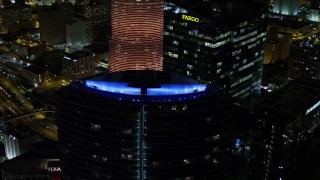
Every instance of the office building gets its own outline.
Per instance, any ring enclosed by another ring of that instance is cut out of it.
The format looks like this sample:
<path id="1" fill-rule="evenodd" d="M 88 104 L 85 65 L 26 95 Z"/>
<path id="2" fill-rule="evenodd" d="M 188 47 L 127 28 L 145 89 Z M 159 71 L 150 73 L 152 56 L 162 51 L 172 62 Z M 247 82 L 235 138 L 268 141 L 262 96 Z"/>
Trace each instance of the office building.
<path id="1" fill-rule="evenodd" d="M 140 1 L 132 0 L 112 0 L 112 39 L 109 44 L 109 71 L 112 72 L 130 70 L 154 70 L 158 71 L 162 70 L 163 62 L 162 58 L 163 56 L 163 21 L 164 13 L 163 0 Z"/>
<path id="2" fill-rule="evenodd" d="M 235 108 L 231 105 L 229 100 L 222 95 L 220 88 L 203 84 L 184 76 L 157 71 L 123 71 L 93 77 L 87 80 L 75 82 L 59 91 L 57 95 L 57 122 L 59 134 L 59 142 L 62 178 L 77 179 L 225 179 L 230 171 L 228 163 L 231 149 L 233 144 L 232 135 L 236 113 Z"/>
<path id="3" fill-rule="evenodd" d="M 40 40 L 46 42 L 46 45 L 50 45 L 61 44 L 66 42 L 66 20 L 65 15 L 63 9 L 59 9 L 55 7 L 52 7 L 52 8 L 44 10 L 39 12 L 39 21 L 40 29 L 39 27 L 40 33 Z"/>
<path id="4" fill-rule="evenodd" d="M 259 92 L 262 74 L 262 67 L 264 52 L 264 43 L 266 40 L 266 25 L 267 9 L 256 2 L 240 2 L 236 1 L 228 3 L 222 2 L 220 3 L 208 1 L 201 2 L 197 1 L 174 1 L 176 3 L 166 2 L 164 6 L 165 11 L 164 54 L 164 70 L 181 73 L 206 83 L 218 84 L 224 91 L 245 104 L 249 104 L 253 96 Z M 248 11 L 241 11 L 244 9 Z"/>
<path id="5" fill-rule="evenodd" d="M 298 15 L 299 12 L 300 0 L 274 0 L 274 2 L 272 12 L 275 13 L 285 15 L 294 16 Z"/>
<path id="6" fill-rule="evenodd" d="M 82 16 L 85 22 L 85 28 L 86 44 L 90 44 L 96 41 L 101 41 L 106 42 L 108 37 L 111 35 L 109 34 L 108 34 L 110 27 L 109 28 L 111 15 L 110 10 L 110 1 L 111 0 L 99 3 L 89 3 L 84 5 L 84 13 Z"/>
<path id="7" fill-rule="evenodd" d="M 1 9 L 2 22 L 1 27 L 1 32 L 2 34 L 6 34 L 14 32 L 17 32 L 23 29 L 30 29 L 35 28 L 35 21 L 32 17 L 32 14 L 31 7 L 26 5 L 14 5 Z"/>
<path id="8" fill-rule="evenodd" d="M 69 24 L 66 24 L 66 32 L 67 44 L 85 44 L 87 43 L 86 39 L 85 26 L 85 21 L 78 19 L 74 22 Z"/>
<path id="9" fill-rule="evenodd" d="M 269 26 L 269 34 L 272 37 L 280 36 L 276 33 L 288 33 L 292 34 L 293 38 L 292 36 L 293 41 L 305 38 L 306 35 L 312 32 L 313 28 L 312 27 L 312 23 L 304 21 L 291 20 L 287 19 L 288 20 L 278 21 L 273 22 L 275 23 L 270 23 Z"/>
<path id="10" fill-rule="evenodd" d="M 318 179 L 316 172 L 317 165 L 313 165 L 319 160 L 318 153 L 318 148 L 316 145 L 319 137 L 317 128 L 319 128 L 320 100 L 319 96 L 320 92 L 320 81 L 303 78 L 292 81 L 285 87 L 271 93 L 259 102 L 253 110 L 256 120 L 254 128 L 249 165 L 249 180 L 264 179 Z"/>
<path id="11" fill-rule="evenodd" d="M 291 48 L 289 62 L 288 78 L 293 79 L 299 78 L 299 77 L 303 76 L 307 77 L 311 79 L 320 79 L 320 64 L 319 60 L 320 56 L 320 44 L 318 43 L 319 39 L 318 35 L 298 41 L 292 43 Z"/>
<path id="12" fill-rule="evenodd" d="M 320 7 L 320 1 L 318 0 L 309 0 L 310 8 L 313 9 L 319 9 Z"/>
<path id="13" fill-rule="evenodd" d="M 78 80 L 84 78 L 91 76 L 95 73 L 95 69 L 94 58 L 93 54 L 83 51 L 76 51 L 74 52 L 65 54 L 62 65 L 63 65 L 63 76 L 65 80 L 70 81 Z"/>

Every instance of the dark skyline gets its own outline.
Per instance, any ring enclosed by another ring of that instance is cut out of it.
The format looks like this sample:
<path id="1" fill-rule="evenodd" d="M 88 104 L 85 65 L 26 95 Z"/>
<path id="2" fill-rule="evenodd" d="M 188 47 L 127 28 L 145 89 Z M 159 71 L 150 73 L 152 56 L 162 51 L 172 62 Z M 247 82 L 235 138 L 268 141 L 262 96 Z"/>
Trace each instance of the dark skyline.
<path id="1" fill-rule="evenodd" d="M 253 0 L 169 0 L 165 1 L 157 0 L 78 0 L 65 2 L 28 0 L 24 1 L 0 1 L 0 116 L 2 121 L 0 139 L 0 155 L 2 179 L 39 177 L 46 179 L 169 179 L 179 180 L 218 179 L 318 179 L 319 159 L 318 151 L 320 102 L 318 53 L 320 40 L 320 23 L 319 4 L 315 1 L 300 1 L 277 0 L 273 1 Z M 19 163 L 19 169 L 12 168 L 15 163 Z M 28 169 L 32 163 L 33 172 Z"/>

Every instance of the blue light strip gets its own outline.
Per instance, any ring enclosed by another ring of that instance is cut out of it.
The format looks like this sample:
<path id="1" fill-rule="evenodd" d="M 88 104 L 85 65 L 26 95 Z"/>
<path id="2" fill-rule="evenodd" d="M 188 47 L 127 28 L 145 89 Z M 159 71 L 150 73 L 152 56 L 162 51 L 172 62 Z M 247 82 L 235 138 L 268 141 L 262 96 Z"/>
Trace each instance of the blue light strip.
<path id="1" fill-rule="evenodd" d="M 147 91 L 147 95 L 150 96 L 158 96 L 175 95 L 188 94 L 197 92 L 201 92 L 206 90 L 206 85 L 204 84 L 161 84 L 161 88 L 148 88 Z"/>
<path id="2" fill-rule="evenodd" d="M 141 88 L 128 87 L 128 83 L 116 82 L 111 82 L 97 81 L 87 80 L 86 82 L 86 86 L 92 88 L 97 89 L 103 91 L 115 93 L 125 94 L 130 95 L 141 95 Z"/>
<path id="3" fill-rule="evenodd" d="M 161 83 L 160 88 L 147 88 L 147 95 L 150 96 L 159 96 L 178 95 L 189 94 L 198 92 L 202 92 L 206 90 L 206 84 L 162 84 Z M 103 91 L 121 94 L 132 95 L 141 95 L 141 88 L 132 87 L 128 87 L 129 83 L 121 82 L 110 82 L 98 81 L 88 80 L 87 79 L 86 84 L 87 87 L 97 89 Z"/>

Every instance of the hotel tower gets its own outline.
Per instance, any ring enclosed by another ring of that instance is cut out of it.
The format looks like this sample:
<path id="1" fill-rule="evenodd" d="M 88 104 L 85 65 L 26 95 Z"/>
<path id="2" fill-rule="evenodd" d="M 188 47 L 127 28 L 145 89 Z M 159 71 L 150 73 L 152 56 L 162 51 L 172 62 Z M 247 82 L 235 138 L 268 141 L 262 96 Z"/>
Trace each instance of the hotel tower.
<path id="1" fill-rule="evenodd" d="M 109 55 L 110 60 L 109 65 L 109 72 L 115 72 L 129 70 L 151 70 L 160 71 L 162 70 L 163 44 L 163 15 L 164 17 L 163 0 L 112 0 L 112 38 L 110 42 Z"/>

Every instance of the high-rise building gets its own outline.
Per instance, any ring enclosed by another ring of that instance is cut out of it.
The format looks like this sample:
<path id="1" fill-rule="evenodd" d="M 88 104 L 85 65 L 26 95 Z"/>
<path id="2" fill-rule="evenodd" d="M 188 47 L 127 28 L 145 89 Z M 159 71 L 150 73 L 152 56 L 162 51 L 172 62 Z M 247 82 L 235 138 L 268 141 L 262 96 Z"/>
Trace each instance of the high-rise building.
<path id="1" fill-rule="evenodd" d="M 227 93 L 248 105 L 250 98 L 259 92 L 262 74 L 262 65 L 264 53 L 264 43 L 266 40 L 266 25 L 267 9 L 256 2 L 245 1 L 223 2 L 220 3 L 208 1 L 200 1 L 193 0 L 189 1 L 174 1 L 176 3 L 166 2 L 164 6 L 165 11 L 164 54 L 164 70 L 177 72 L 207 83 L 218 84 Z"/>
<path id="2" fill-rule="evenodd" d="M 298 15 L 300 3 L 300 0 L 274 0 L 274 2 L 272 12 L 275 13 L 284 15 L 288 15 L 293 16 Z"/>
<path id="3" fill-rule="evenodd" d="M 292 81 L 286 86 L 278 90 L 273 92 L 259 102 L 252 111 L 255 117 L 254 134 L 252 139 L 251 152 L 249 164 L 249 180 L 264 179 L 318 179 L 316 163 L 319 159 L 318 152 L 318 141 L 319 137 L 318 132 L 320 124 L 320 100 L 319 95 L 320 81 L 303 78 L 299 79 Z"/>
<path id="4" fill-rule="evenodd" d="M 110 22 L 110 1 L 106 1 L 102 3 L 89 3 L 84 5 L 84 15 L 83 17 L 85 22 L 85 26 L 86 44 L 90 44 L 95 41 L 106 41 L 108 36 L 107 32 L 108 26 Z"/>
<path id="5" fill-rule="evenodd" d="M 78 19 L 74 22 L 66 25 L 66 32 L 67 44 L 86 44 L 86 40 L 85 25 L 85 21 Z"/>
<path id="6" fill-rule="evenodd" d="M 61 165 L 63 178 L 80 179 L 202 179 L 222 179 L 226 177 L 229 166 L 228 161 L 233 142 L 232 135 L 236 110 L 221 93 L 220 88 L 203 84 L 182 75 L 165 73 L 158 71 L 127 71 L 97 76 L 83 82 L 75 82 L 59 91 L 57 101 L 57 121 L 59 133 Z"/>
<path id="7" fill-rule="evenodd" d="M 319 37 L 315 36 L 313 37 L 307 38 L 300 41 L 293 42 L 291 46 L 290 56 L 289 61 L 288 78 L 293 79 L 294 79 L 298 78 L 302 76 L 307 77 L 311 79 L 320 79 L 320 64 L 319 60 L 320 58 L 320 54 L 319 50 L 320 46 L 317 42 Z"/>
<path id="8" fill-rule="evenodd" d="M 52 45 L 65 43 L 66 41 L 66 20 L 65 15 L 63 9 L 54 8 L 50 8 L 39 12 L 40 37 L 41 41 L 45 41 L 47 45 Z"/>
<path id="9" fill-rule="evenodd" d="M 36 143 L 31 144 L 27 151 L 17 157 L 13 158 L 14 159 L 7 160 L 2 164 L 1 169 L 1 175 L 2 179 L 38 179 L 57 180 L 61 179 L 60 175 L 61 169 L 60 171 L 57 147 L 57 142 L 51 141 L 47 141 L 43 140 Z"/>
<path id="10" fill-rule="evenodd" d="M 133 0 L 112 0 L 112 40 L 110 41 L 109 50 L 110 51 L 109 58 L 109 71 L 112 72 L 128 70 L 154 70 L 158 71 L 162 69 L 163 64 L 162 60 L 163 54 L 163 18 L 164 14 L 163 5 L 163 0 L 143 0 L 139 1 Z"/>

